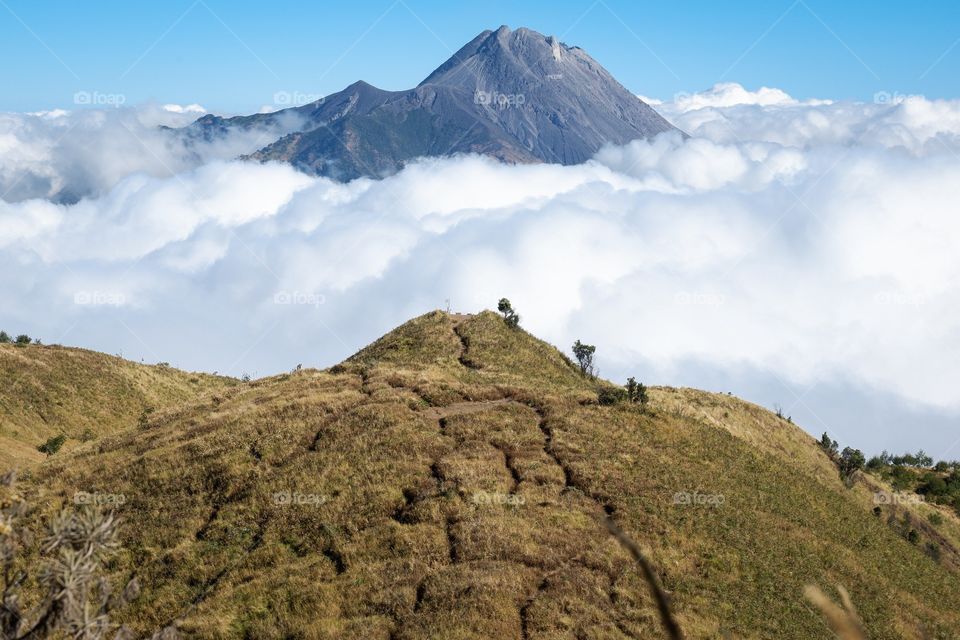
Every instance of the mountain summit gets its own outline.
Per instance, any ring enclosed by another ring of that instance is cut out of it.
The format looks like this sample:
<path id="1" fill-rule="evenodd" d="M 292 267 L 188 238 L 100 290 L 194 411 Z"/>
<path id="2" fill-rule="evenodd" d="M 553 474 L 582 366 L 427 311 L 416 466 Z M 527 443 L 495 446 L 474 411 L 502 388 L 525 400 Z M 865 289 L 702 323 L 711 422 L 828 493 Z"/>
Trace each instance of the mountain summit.
<path id="1" fill-rule="evenodd" d="M 286 134 L 249 156 L 256 160 L 288 162 L 309 173 L 347 180 L 362 176 L 380 177 L 397 171 L 408 161 L 421 156 L 444 156 L 459 153 L 479 153 L 517 164 L 543 162 L 569 164 L 583 163 L 606 143 L 623 144 L 637 138 L 648 138 L 675 128 L 648 105 L 617 82 L 613 76 L 583 50 L 523 27 L 513 31 L 504 25 L 495 31 L 484 31 L 468 43 L 412 90 L 391 92 L 382 90 L 361 81 L 316 102 L 268 114 L 231 118 L 206 115 L 190 126 L 190 133 L 209 140 L 234 128 L 282 129 L 283 123 L 297 123 L 284 129 Z"/>

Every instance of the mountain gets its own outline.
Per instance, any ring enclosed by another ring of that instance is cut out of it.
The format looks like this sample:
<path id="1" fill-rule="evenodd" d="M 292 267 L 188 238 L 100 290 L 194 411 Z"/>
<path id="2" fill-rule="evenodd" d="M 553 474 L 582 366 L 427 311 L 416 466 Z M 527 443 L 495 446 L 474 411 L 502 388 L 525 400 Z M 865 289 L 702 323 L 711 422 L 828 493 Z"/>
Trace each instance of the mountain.
<path id="1" fill-rule="evenodd" d="M 890 501 L 874 509 L 874 486 L 860 479 L 847 487 L 814 439 L 786 420 L 732 396 L 688 389 L 652 388 L 650 406 L 598 404 L 598 390 L 612 385 L 586 377 L 561 352 L 493 314 L 457 315 L 437 311 L 415 318 L 329 370 L 305 370 L 231 386 L 212 395 L 154 411 L 142 423 L 52 456 L 23 480 L 39 519 L 54 513 L 78 492 L 118 496 L 123 551 L 109 565 L 118 584 L 138 576 L 142 596 L 115 616 L 143 634 L 172 622 L 188 638 L 662 638 L 653 600 L 636 565 L 602 524 L 608 515 L 638 543 L 655 567 L 686 637 L 834 638 L 802 593 L 808 584 L 847 587 L 871 638 L 953 638 L 960 628 L 960 580 L 955 559 L 957 518 L 944 510 L 940 526 L 924 525 L 927 515 Z M 899 528 L 912 521 L 922 537 L 910 542 Z"/>
<path id="2" fill-rule="evenodd" d="M 17 466 L 24 468 L 42 460 L 44 456 L 37 449 L 46 439 L 63 434 L 67 438 L 63 449 L 68 450 L 81 442 L 134 426 L 143 412 L 171 406 L 178 406 L 237 383 L 234 379 L 198 373 L 187 373 L 168 366 L 143 365 L 92 351 L 58 346 L 0 344 L 0 377 L 5 383 L 0 386 L 0 469 Z"/>
<path id="3" fill-rule="evenodd" d="M 672 125 L 625 88 L 583 50 L 525 28 L 512 31 L 504 25 L 496 31 L 483 31 L 413 89 L 405 91 L 384 91 L 361 81 L 314 103 L 269 114 L 229 118 L 206 115 L 189 127 L 188 135 L 208 140 L 225 134 L 234 128 L 263 130 L 266 135 L 286 134 L 249 156 L 255 160 L 289 162 L 306 172 L 346 180 L 362 176 L 383 176 L 398 171 L 405 163 L 420 156 L 444 156 L 459 153 L 479 153 L 512 163 L 582 163 L 594 155 L 605 143 L 622 144 L 675 129 Z"/>

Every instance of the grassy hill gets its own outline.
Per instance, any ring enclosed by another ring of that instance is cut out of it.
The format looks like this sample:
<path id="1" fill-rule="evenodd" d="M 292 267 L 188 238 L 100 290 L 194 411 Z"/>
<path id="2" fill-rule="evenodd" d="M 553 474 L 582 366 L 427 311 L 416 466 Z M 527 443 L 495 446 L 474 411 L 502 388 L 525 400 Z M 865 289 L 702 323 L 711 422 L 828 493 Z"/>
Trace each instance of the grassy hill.
<path id="1" fill-rule="evenodd" d="M 63 450 L 68 450 L 83 442 L 133 426 L 144 411 L 188 402 L 214 390 L 222 389 L 237 382 L 228 378 L 183 372 L 166 366 L 146 366 L 92 351 L 57 346 L 0 344 L 0 448 L 0 468 L 31 466 L 45 457 L 36 448 L 50 437 L 62 434 L 68 436 Z"/>
<path id="2" fill-rule="evenodd" d="M 188 638 L 661 638 L 656 609 L 635 564 L 602 525 L 608 514 L 647 552 L 688 637 L 833 638 L 819 614 L 802 597 L 805 584 L 847 587 L 871 638 L 953 638 L 960 629 L 960 579 L 954 567 L 904 539 L 882 514 L 873 514 L 869 486 L 846 487 L 814 440 L 794 425 L 737 398 L 687 389 L 653 388 L 647 413 L 630 404 L 597 405 L 597 382 L 584 378 L 560 352 L 488 312 L 469 317 L 436 312 L 412 320 L 329 371 L 305 370 L 226 388 L 199 401 L 159 408 L 142 423 L 39 464 L 25 484 L 40 520 L 82 491 L 123 497 L 123 550 L 112 566 L 117 581 L 139 577 L 143 595 L 119 617 L 142 633 L 174 622 Z"/>

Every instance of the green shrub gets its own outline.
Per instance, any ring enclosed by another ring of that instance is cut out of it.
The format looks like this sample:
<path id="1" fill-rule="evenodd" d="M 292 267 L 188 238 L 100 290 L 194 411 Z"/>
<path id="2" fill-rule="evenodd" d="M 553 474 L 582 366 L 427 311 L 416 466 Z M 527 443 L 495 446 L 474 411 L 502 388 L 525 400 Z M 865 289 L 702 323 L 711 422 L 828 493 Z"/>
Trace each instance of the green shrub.
<path id="1" fill-rule="evenodd" d="M 932 472 L 928 472 L 923 477 L 920 485 L 916 491 L 919 494 L 934 496 L 945 496 L 948 492 L 948 486 L 946 480 Z"/>
<path id="2" fill-rule="evenodd" d="M 854 473 L 864 467 L 865 460 L 864 455 L 860 450 L 847 447 L 841 452 L 839 463 L 840 474 L 843 478 L 847 479 L 851 478 Z"/>
<path id="3" fill-rule="evenodd" d="M 138 425 L 140 428 L 144 428 L 148 426 L 149 420 L 150 415 L 154 412 L 154 408 L 149 406 L 144 408 L 141 414 L 138 419 Z"/>
<path id="4" fill-rule="evenodd" d="M 891 486 L 898 491 L 902 491 L 912 487 L 915 481 L 915 474 L 904 466 L 897 465 L 892 467 L 890 474 Z"/>
<path id="5" fill-rule="evenodd" d="M 837 441 L 830 438 L 827 432 L 824 432 L 818 444 L 831 459 L 835 459 L 837 457 L 838 449 L 838 445 Z"/>
<path id="6" fill-rule="evenodd" d="M 37 447 L 39 451 L 48 455 L 52 455 L 59 451 L 62 446 L 65 442 L 67 438 L 63 433 L 50 438 L 45 442 Z"/>
<path id="7" fill-rule="evenodd" d="M 604 386 L 599 389 L 598 394 L 598 400 L 601 405 L 613 405 L 625 402 L 629 399 L 627 391 L 625 389 L 617 387 L 610 387 Z"/>
<path id="8" fill-rule="evenodd" d="M 0 343 L 5 344 L 11 343 L 12 339 L 9 334 L 8 334 L 4 331 L 0 331 Z"/>
<path id="9" fill-rule="evenodd" d="M 27 334 L 21 334 L 16 337 L 15 342 L 18 345 L 24 345 L 29 344 L 33 341 Z"/>
<path id="10" fill-rule="evenodd" d="M 628 400 L 633 403 L 639 404 L 642 412 L 646 410 L 646 407 L 649 401 L 649 396 L 647 387 L 641 383 L 637 382 L 634 377 L 629 377 L 625 386 Z"/>

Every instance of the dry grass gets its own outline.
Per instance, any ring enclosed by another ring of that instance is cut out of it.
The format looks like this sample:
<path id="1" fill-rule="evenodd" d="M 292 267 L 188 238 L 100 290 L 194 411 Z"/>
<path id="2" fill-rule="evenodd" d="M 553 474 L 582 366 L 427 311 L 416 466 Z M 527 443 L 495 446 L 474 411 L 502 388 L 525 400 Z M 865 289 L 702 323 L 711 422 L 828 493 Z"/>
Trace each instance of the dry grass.
<path id="1" fill-rule="evenodd" d="M 644 416 L 634 406 L 597 406 L 594 382 L 580 377 L 554 348 L 507 327 L 492 313 L 458 318 L 435 312 L 414 320 L 330 371 L 308 370 L 233 387 L 212 398 L 156 412 L 145 427 L 123 430 L 37 467 L 30 485 L 41 517 L 81 491 L 123 495 L 124 551 L 113 567 L 118 581 L 136 573 L 144 591 L 124 620 L 142 632 L 173 621 L 191 638 L 662 638 L 658 606 L 631 556 L 603 526 L 608 514 L 644 551 L 687 637 L 828 638 L 833 634 L 803 597 L 806 584 L 849 584 L 869 638 L 956 637 L 960 624 L 960 578 L 894 533 L 821 464 L 811 437 L 762 410 L 732 398 L 687 390 L 655 390 L 653 408 Z M 693 498 L 677 505 L 678 492 Z"/>
<path id="2" fill-rule="evenodd" d="M 169 367 L 143 365 L 87 350 L 41 345 L 0 345 L 0 447 L 0 468 L 27 467 L 45 458 L 36 448 L 48 438 L 62 433 L 68 437 L 64 451 L 101 436 L 134 426 L 145 407 L 160 408 L 180 405 L 208 393 L 225 388 L 238 382 L 229 378 L 183 372 Z"/>

